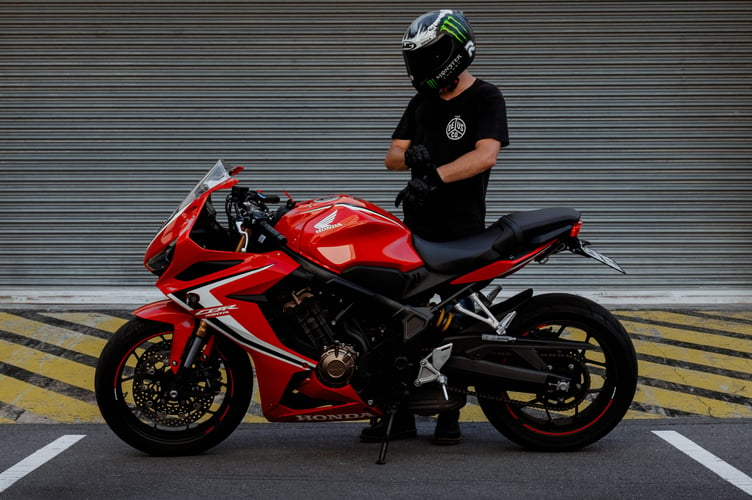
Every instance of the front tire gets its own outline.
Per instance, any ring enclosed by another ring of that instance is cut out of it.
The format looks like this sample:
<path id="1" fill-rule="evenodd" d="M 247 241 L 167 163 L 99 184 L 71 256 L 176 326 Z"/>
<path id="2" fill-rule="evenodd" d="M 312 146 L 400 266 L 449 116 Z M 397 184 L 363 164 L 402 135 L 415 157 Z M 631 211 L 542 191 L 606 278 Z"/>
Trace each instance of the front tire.
<path id="1" fill-rule="evenodd" d="M 637 362 L 633 345 L 624 328 L 610 312 L 592 301 L 577 296 L 565 294 L 548 294 L 532 298 L 517 310 L 518 314 L 508 329 L 508 334 L 517 337 L 568 340 L 590 343 L 593 349 L 550 350 L 538 352 L 553 373 L 572 378 L 572 388 L 565 394 L 514 392 L 496 384 L 483 384 L 476 387 L 479 403 L 485 415 L 495 428 L 507 438 L 528 449 L 544 451 L 566 451 L 584 447 L 602 438 L 616 426 L 627 411 L 635 393 L 637 380 Z M 524 361 L 509 355 L 501 355 L 493 361 L 524 365 Z"/>
<path id="2" fill-rule="evenodd" d="M 248 356 L 241 348 L 218 336 L 208 359 L 199 359 L 178 379 L 170 369 L 169 360 L 173 331 L 172 325 L 134 318 L 119 329 L 105 346 L 98 363 L 95 378 L 95 390 L 98 406 L 109 427 L 124 441 L 135 448 L 153 455 L 186 455 L 200 453 L 218 444 L 228 436 L 242 420 L 250 403 L 253 387 L 252 368 Z"/>

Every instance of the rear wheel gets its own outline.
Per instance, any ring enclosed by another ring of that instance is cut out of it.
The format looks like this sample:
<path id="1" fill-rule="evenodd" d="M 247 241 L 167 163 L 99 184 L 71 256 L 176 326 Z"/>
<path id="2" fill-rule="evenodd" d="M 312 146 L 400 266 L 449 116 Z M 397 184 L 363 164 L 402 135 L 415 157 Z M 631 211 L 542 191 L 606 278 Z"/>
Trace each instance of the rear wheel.
<path id="1" fill-rule="evenodd" d="M 535 393 L 514 391 L 493 383 L 479 384 L 476 388 L 480 405 L 485 415 L 498 431 L 511 440 L 530 449 L 550 451 L 574 450 L 593 443 L 611 431 L 624 416 L 633 398 L 637 380 L 637 363 L 634 348 L 628 334 L 612 314 L 597 304 L 581 297 L 565 294 L 550 294 L 534 297 L 520 308 L 517 316 L 508 329 L 510 335 L 528 338 L 566 340 L 589 343 L 591 349 L 562 349 L 537 351 L 552 373 L 569 378 L 571 382 L 567 390 L 548 390 Z M 524 361 L 511 354 L 501 353 L 492 361 L 527 366 Z"/>
<path id="2" fill-rule="evenodd" d="M 189 370 L 182 370 L 179 378 L 172 372 L 169 362 L 173 333 L 171 325 L 135 318 L 119 329 L 105 347 L 100 357 L 95 376 L 95 389 L 98 405 L 106 422 L 115 433 L 128 444 L 144 452 L 157 455 L 182 455 L 199 453 L 216 445 L 228 436 L 242 420 L 250 403 L 253 387 L 252 369 L 248 355 L 240 348 L 219 336 L 207 358 L 200 357 Z"/>

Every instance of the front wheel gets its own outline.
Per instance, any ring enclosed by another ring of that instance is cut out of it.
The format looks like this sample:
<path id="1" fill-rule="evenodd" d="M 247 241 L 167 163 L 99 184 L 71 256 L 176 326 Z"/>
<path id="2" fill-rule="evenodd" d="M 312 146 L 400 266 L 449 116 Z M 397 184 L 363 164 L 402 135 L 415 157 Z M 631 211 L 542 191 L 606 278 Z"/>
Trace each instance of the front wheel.
<path id="1" fill-rule="evenodd" d="M 599 440 L 615 427 L 627 411 L 635 393 L 637 380 L 637 362 L 633 345 L 624 328 L 612 314 L 594 302 L 577 296 L 565 294 L 548 294 L 535 297 L 524 304 L 508 329 L 509 335 L 534 339 L 567 340 L 591 344 L 589 349 L 574 349 L 538 350 L 538 354 L 546 363 L 552 373 L 572 379 L 567 393 L 556 391 L 542 391 L 535 393 L 514 391 L 497 384 L 479 384 L 476 389 L 480 406 L 488 419 L 497 430 L 511 440 L 529 449 L 545 451 L 562 451 L 578 449 Z M 492 361 L 524 366 L 525 362 L 513 355 L 500 352 Z"/>
<path id="2" fill-rule="evenodd" d="M 95 377 L 95 392 L 98 405 L 107 424 L 123 441 L 144 452 L 156 455 L 185 455 L 199 453 L 216 445 L 228 436 L 242 420 L 250 403 L 253 387 L 252 368 L 247 354 L 238 346 L 218 337 L 208 356 L 200 356 L 190 369 L 182 369 L 178 377 L 172 372 L 169 363 L 173 334 L 172 325 L 134 318 L 118 330 L 106 345 L 99 359 Z"/>

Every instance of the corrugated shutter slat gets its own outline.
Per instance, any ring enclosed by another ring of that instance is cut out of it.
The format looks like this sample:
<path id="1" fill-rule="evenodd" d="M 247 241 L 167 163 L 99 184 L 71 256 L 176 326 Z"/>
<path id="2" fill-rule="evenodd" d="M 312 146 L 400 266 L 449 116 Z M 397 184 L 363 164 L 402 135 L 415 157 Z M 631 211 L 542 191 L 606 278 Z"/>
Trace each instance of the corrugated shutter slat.
<path id="1" fill-rule="evenodd" d="M 409 21 L 428 7 L 419 2 L 383 1 L 300 2 L 284 0 L 273 3 L 237 2 L 38 1 L 0 2 L 0 284 L 10 287 L 146 286 L 153 280 L 140 265 L 144 245 L 194 182 L 219 156 L 249 167 L 242 180 L 268 192 L 290 191 L 298 199 L 345 191 L 389 207 L 406 178 L 384 170 L 382 160 L 391 132 L 411 94 L 398 49 L 401 36 Z M 584 211 L 584 237 L 621 263 L 631 273 L 624 278 L 581 258 L 557 256 L 546 267 L 532 266 L 507 282 L 551 289 L 752 288 L 752 36 L 752 4 L 745 1 L 647 2 L 643 1 L 515 2 L 463 1 L 479 40 L 473 74 L 500 85 L 507 100 L 512 143 L 500 156 L 489 191 L 489 222 L 509 211 L 567 204 Z"/>

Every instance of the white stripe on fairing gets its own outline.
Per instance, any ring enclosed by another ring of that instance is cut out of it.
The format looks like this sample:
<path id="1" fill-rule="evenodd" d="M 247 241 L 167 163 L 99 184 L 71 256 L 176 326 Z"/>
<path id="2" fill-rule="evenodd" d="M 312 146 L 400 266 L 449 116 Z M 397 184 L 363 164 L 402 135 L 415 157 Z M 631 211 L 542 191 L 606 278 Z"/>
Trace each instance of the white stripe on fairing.
<path id="1" fill-rule="evenodd" d="M 337 206 L 343 206 L 357 211 L 366 212 L 370 214 L 380 218 L 390 223 L 401 227 L 401 224 L 394 220 L 384 215 L 367 208 L 348 204 L 341 204 L 334 205 Z"/>
<path id="2" fill-rule="evenodd" d="M 237 334 L 263 354 L 269 355 L 297 367 L 304 365 L 309 366 L 310 362 L 303 358 L 297 356 L 291 352 L 283 350 L 276 346 L 268 343 L 257 337 L 249 331 L 231 315 L 214 318 L 219 321 L 229 330 Z M 251 270 L 241 274 L 229 277 L 223 280 L 205 285 L 199 288 L 194 289 L 189 292 L 197 294 L 203 308 L 216 307 L 225 305 L 214 296 L 212 292 L 216 289 L 230 283 L 241 280 L 258 273 L 267 270 L 275 264 L 270 264 L 263 267 Z M 171 298 L 185 307 L 183 303 L 170 294 Z"/>

